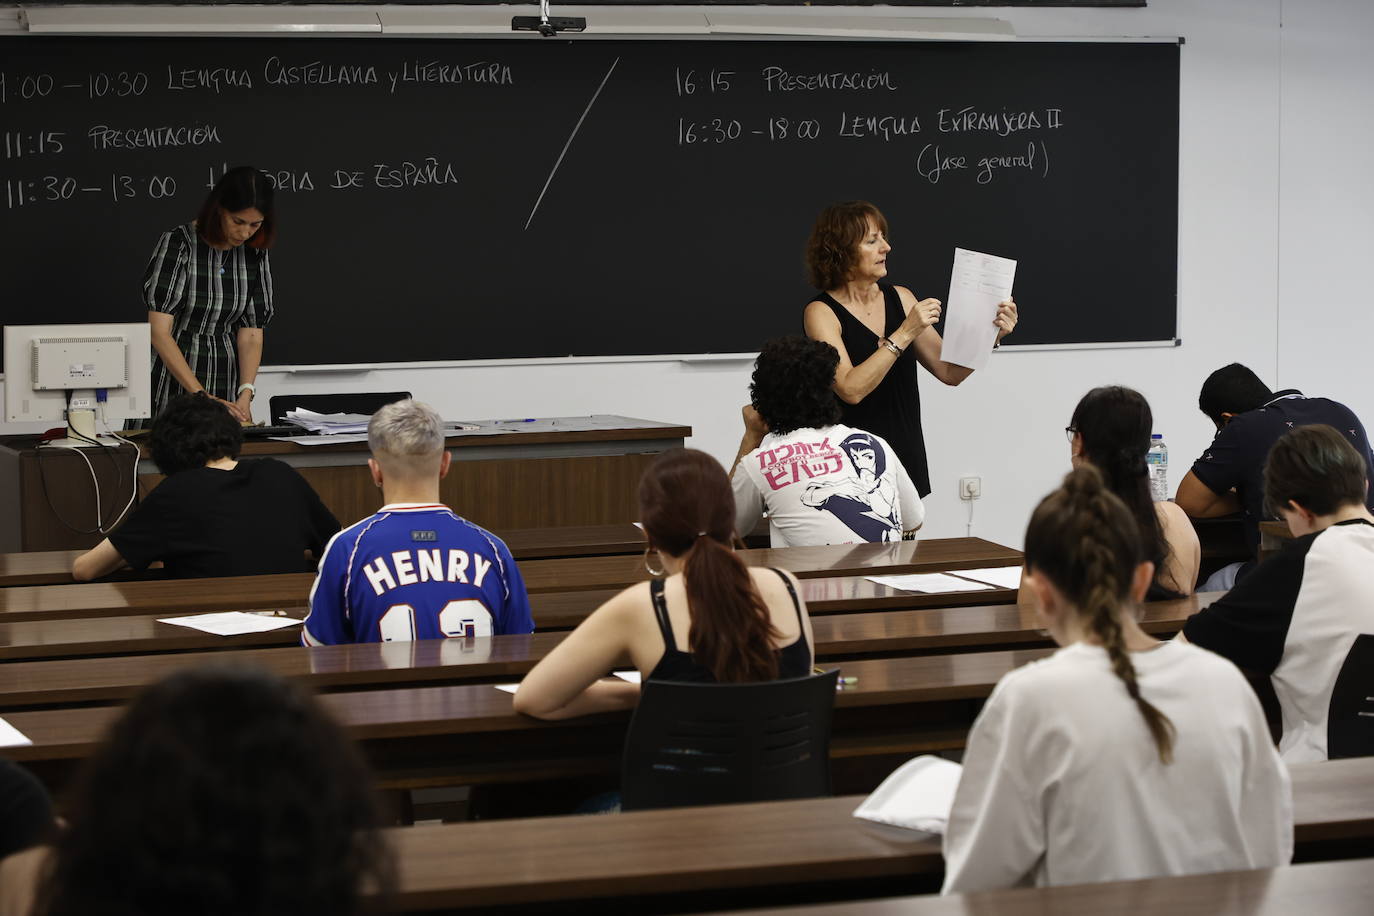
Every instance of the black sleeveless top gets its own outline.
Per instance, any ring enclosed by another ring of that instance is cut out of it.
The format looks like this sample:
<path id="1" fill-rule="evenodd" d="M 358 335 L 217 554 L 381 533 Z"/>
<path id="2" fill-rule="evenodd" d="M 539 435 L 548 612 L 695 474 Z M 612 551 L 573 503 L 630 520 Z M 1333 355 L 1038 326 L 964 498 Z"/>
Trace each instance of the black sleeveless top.
<path id="1" fill-rule="evenodd" d="M 914 346 L 909 346 L 898 358 L 878 386 L 856 405 L 841 403 L 843 424 L 876 434 L 886 440 L 900 460 L 921 497 L 930 494 L 929 474 L 922 430 L 918 383 L 918 364 Z M 827 292 L 820 292 L 813 298 L 830 306 L 840 324 L 842 342 L 853 365 L 861 364 L 877 350 L 879 337 Z M 885 305 L 884 336 L 893 333 L 905 319 L 906 315 L 895 287 L 889 284 L 879 283 Z"/>
<path id="2" fill-rule="evenodd" d="M 656 579 L 651 582 L 651 596 L 656 616 L 665 644 L 665 652 L 647 679 L 657 681 L 716 683 L 714 674 L 694 659 L 690 653 L 678 649 L 672 629 L 664 595 L 664 580 Z M 779 680 L 807 676 L 811 670 L 811 658 L 801 614 L 800 604 L 791 580 L 779 570 L 773 569 L 783 580 L 792 599 L 799 623 L 799 638 L 794 642 L 777 650 Z"/>

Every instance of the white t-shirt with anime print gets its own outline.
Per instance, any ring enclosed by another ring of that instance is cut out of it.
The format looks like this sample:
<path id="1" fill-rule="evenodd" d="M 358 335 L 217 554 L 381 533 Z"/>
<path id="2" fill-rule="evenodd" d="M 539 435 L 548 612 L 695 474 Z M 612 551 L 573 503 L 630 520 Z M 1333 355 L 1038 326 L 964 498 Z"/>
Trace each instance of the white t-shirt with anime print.
<path id="1" fill-rule="evenodd" d="M 924 508 L 917 491 L 892 449 L 881 437 L 844 425 L 800 429 L 784 434 L 766 434 L 759 447 L 740 459 L 732 480 L 736 503 L 737 531 L 748 535 L 766 510 L 770 520 L 771 542 L 773 547 L 900 541 L 903 531 L 918 528 L 924 522 Z"/>

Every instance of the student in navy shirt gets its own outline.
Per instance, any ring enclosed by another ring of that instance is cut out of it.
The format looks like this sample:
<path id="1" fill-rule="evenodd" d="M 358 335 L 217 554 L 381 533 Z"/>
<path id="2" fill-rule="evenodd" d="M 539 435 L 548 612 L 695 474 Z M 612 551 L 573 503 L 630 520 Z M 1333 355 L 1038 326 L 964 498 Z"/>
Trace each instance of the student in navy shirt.
<path id="1" fill-rule="evenodd" d="M 1272 392 L 1250 369 L 1236 362 L 1214 372 L 1203 382 L 1198 405 L 1218 429 L 1213 441 L 1180 482 L 1175 501 L 1192 518 L 1207 518 L 1243 512 L 1247 542 L 1252 550 L 1259 548 L 1259 522 L 1273 517 L 1264 510 L 1263 466 L 1273 445 L 1290 429 L 1317 424 L 1327 425 L 1341 432 L 1364 460 L 1367 475 L 1374 479 L 1374 458 L 1365 429 L 1359 418 L 1347 406 L 1325 398 L 1308 398 L 1295 388 Z M 1223 578 L 1214 577 L 1198 591 L 1229 588 L 1241 571 L 1236 563 Z"/>
<path id="2" fill-rule="evenodd" d="M 369 421 L 370 470 L 387 503 L 377 513 L 340 532 L 327 545 L 310 598 L 310 611 L 301 636 L 305 645 L 398 641 L 445 637 L 473 637 L 532 632 L 533 624 L 524 582 L 507 547 L 500 539 L 439 503 L 439 480 L 449 472 L 451 456 L 444 448 L 443 424 L 437 413 L 426 405 L 409 399 L 382 407 Z"/>

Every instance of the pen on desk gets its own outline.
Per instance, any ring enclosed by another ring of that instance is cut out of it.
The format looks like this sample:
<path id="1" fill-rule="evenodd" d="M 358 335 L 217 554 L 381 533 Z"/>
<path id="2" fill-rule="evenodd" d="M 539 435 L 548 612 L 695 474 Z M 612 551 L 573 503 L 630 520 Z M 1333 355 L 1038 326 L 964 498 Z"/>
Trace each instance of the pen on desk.
<path id="1" fill-rule="evenodd" d="M 498 423 L 527 423 L 536 422 L 538 418 L 524 418 L 520 419 L 497 420 Z"/>

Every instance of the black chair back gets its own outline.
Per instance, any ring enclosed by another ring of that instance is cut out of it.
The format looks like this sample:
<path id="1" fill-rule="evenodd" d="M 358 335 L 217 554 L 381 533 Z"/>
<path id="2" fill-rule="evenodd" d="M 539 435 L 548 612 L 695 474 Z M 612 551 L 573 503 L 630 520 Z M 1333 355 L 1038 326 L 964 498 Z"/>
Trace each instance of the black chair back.
<path id="1" fill-rule="evenodd" d="M 646 682 L 627 735 L 622 770 L 622 808 L 626 810 L 813 797 L 830 795 L 829 742 L 838 670 L 789 680 L 739 684 Z"/>
<path id="2" fill-rule="evenodd" d="M 301 408 L 320 413 L 347 413 L 371 415 L 385 405 L 412 397 L 410 392 L 389 392 L 385 393 L 348 393 L 293 395 L 279 395 L 269 398 L 269 411 L 272 425 L 284 425 L 286 413 L 291 410 Z"/>
<path id="3" fill-rule="evenodd" d="M 1335 683 L 1328 711 L 1328 758 L 1333 759 L 1351 757 L 1374 756 L 1374 634 L 1364 634 L 1357 637 L 1346 657 Z"/>

